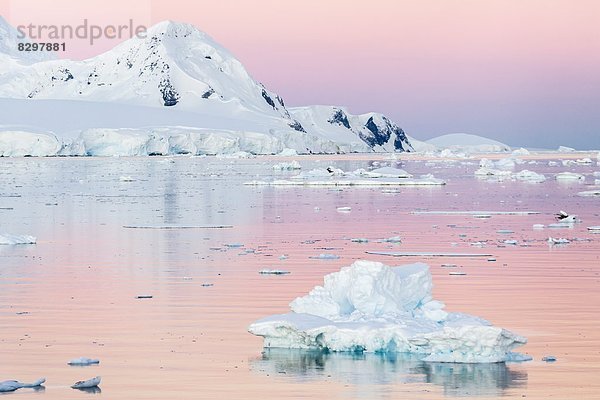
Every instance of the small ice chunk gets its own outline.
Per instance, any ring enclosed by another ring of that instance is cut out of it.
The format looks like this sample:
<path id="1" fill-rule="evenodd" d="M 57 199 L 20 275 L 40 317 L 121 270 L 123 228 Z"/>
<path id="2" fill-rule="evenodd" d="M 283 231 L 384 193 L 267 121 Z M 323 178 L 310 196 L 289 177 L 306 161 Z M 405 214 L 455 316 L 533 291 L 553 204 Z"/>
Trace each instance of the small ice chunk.
<path id="1" fill-rule="evenodd" d="M 365 238 L 353 238 L 352 237 L 351 242 L 360 243 L 368 243 L 369 241 L 369 239 Z"/>
<path id="2" fill-rule="evenodd" d="M 68 365 L 79 366 L 85 366 L 95 364 L 99 364 L 101 360 L 95 359 L 93 359 L 85 357 L 81 357 L 79 358 L 73 359 L 68 362 Z"/>
<path id="3" fill-rule="evenodd" d="M 596 232 L 600 233 L 600 226 L 591 226 L 586 228 L 588 229 L 588 230 L 592 232 Z"/>
<path id="4" fill-rule="evenodd" d="M 583 182 L 585 180 L 585 176 L 583 175 L 571 172 L 562 172 L 555 175 L 555 179 L 557 180 L 568 181 L 579 181 Z"/>
<path id="5" fill-rule="evenodd" d="M 120 176 L 119 180 L 122 182 L 132 182 L 136 180 L 134 179 L 130 176 Z"/>
<path id="6" fill-rule="evenodd" d="M 302 168 L 300 164 L 296 161 L 295 160 L 291 162 L 283 162 L 273 165 L 272 168 L 274 170 L 298 170 Z"/>
<path id="7" fill-rule="evenodd" d="M 441 267 L 444 268 L 456 268 L 459 267 L 455 264 L 441 264 Z"/>
<path id="8" fill-rule="evenodd" d="M 534 230 L 541 230 L 545 228 L 545 225 L 543 224 L 534 224 L 533 227 Z"/>
<path id="9" fill-rule="evenodd" d="M 570 243 L 570 240 L 563 238 L 557 238 L 549 237 L 547 241 L 550 245 L 561 244 L 566 244 Z"/>
<path id="10" fill-rule="evenodd" d="M 513 175 L 516 180 L 537 183 L 545 182 L 546 178 L 543 174 L 541 174 L 527 170 L 523 170 Z"/>
<path id="11" fill-rule="evenodd" d="M 290 274 L 290 272 L 288 271 L 276 269 L 263 269 L 259 271 L 259 274 L 270 275 L 281 275 Z"/>
<path id="12" fill-rule="evenodd" d="M 228 243 L 230 244 L 225 244 L 223 245 L 229 248 L 239 248 L 244 246 L 244 244 L 240 243 Z"/>
<path id="13" fill-rule="evenodd" d="M 95 377 L 87 380 L 79 381 L 72 385 L 71 388 L 78 389 L 92 388 L 97 386 L 99 385 L 101 381 L 101 377 L 97 376 Z"/>
<path id="14" fill-rule="evenodd" d="M 504 240 L 503 244 L 513 245 L 517 245 L 518 243 L 518 241 L 516 240 L 512 240 L 512 239 L 510 240 Z"/>
<path id="15" fill-rule="evenodd" d="M 547 362 L 553 362 L 557 361 L 557 358 L 555 356 L 550 355 L 542 357 L 542 361 Z"/>
<path id="16" fill-rule="evenodd" d="M 136 299 L 149 299 L 153 298 L 153 295 L 138 295 L 137 294 Z"/>
<path id="17" fill-rule="evenodd" d="M 309 258 L 315 259 L 328 260 L 332 260 L 339 259 L 340 257 L 340 256 L 333 254 L 322 253 L 317 256 L 312 256 Z"/>
<path id="18" fill-rule="evenodd" d="M 394 237 L 385 238 L 380 240 L 380 242 L 387 243 L 402 243 L 400 236 L 392 236 Z"/>
<path id="19" fill-rule="evenodd" d="M 343 213 L 347 213 L 351 212 L 352 208 L 347 206 L 343 207 L 337 207 L 337 212 Z"/>
<path id="20" fill-rule="evenodd" d="M 600 197 L 600 190 L 592 190 L 590 191 L 586 191 L 578 192 L 578 196 L 583 197 Z"/>
<path id="21" fill-rule="evenodd" d="M 501 234 L 511 234 L 515 232 L 509 229 L 500 229 L 496 231 L 498 232 L 496 233 Z"/>
<path id="22" fill-rule="evenodd" d="M 41 386 L 45 382 L 45 378 L 41 378 L 36 381 L 32 383 L 25 383 L 14 380 L 9 380 L 0 382 L 0 392 L 12 392 L 18 389 L 23 388 L 33 388 Z"/>
<path id="23" fill-rule="evenodd" d="M 36 237 L 28 235 L 16 235 L 10 234 L 4 233 L 6 234 L 0 234 L 0 245 L 10 245 L 31 244 L 36 244 Z"/>
<path id="24" fill-rule="evenodd" d="M 280 260 L 284 260 L 288 259 L 288 256 L 286 255 L 280 255 L 279 258 Z"/>
<path id="25" fill-rule="evenodd" d="M 450 270 L 449 275 L 458 276 L 462 276 L 467 275 L 466 272 L 460 271 L 451 271 Z"/>

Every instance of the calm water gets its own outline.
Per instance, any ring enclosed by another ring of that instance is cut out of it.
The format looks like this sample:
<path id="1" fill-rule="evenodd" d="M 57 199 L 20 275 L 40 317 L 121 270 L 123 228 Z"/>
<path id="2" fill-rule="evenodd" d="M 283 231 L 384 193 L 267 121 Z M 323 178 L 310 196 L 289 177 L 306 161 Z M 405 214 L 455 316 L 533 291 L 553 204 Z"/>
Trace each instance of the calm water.
<path id="1" fill-rule="evenodd" d="M 270 169 L 279 159 L 266 157 L 246 160 L 206 158 L 150 158 L 0 159 L 0 232 L 38 236 L 37 245 L 0 246 L 0 379 L 34 380 L 46 376 L 45 390 L 22 389 L 6 396 L 21 398 L 84 399 L 94 395 L 112 399 L 292 398 L 444 398 L 473 396 L 479 398 L 600 398 L 600 245 L 600 236 L 588 233 L 586 226 L 600 225 L 600 199 L 577 197 L 576 192 L 594 188 L 586 183 L 560 184 L 551 174 L 568 170 L 586 174 L 586 182 L 592 182 L 596 166 L 548 167 L 547 159 L 517 167 L 547 174 L 548 180 L 541 184 L 481 181 L 472 176 L 478 160 L 437 164 L 407 156 L 399 166 L 416 175 L 429 172 L 448 181 L 448 186 L 427 188 L 403 187 L 392 193 L 378 188 L 283 188 L 243 186 L 243 181 L 295 174 Z M 262 340 L 245 332 L 249 323 L 268 314 L 286 312 L 288 303 L 321 282 L 323 276 L 362 257 L 396 265 L 422 260 L 431 265 L 435 297 L 445 302 L 449 310 L 475 314 L 530 338 L 523 351 L 533 356 L 535 361 L 519 364 L 468 365 L 424 363 L 399 355 L 318 354 L 314 352 L 262 350 Z M 362 156 L 326 157 L 297 157 L 304 170 L 331 165 L 347 170 L 367 167 L 375 160 Z M 478 252 L 494 254 L 495 263 L 484 258 L 396 258 L 364 254 L 374 250 L 417 252 Z M 533 223 L 550 224 L 559 208 L 578 215 L 584 222 L 569 229 L 532 230 Z M 494 215 L 486 220 L 467 215 L 413 214 L 414 211 L 540 211 L 539 215 Z M 102 375 L 101 393 L 80 392 L 69 388 L 75 381 Z M 65 363 L 82 355 L 101 359 L 101 365 L 75 369 Z M 262 268 L 286 269 L 290 276 L 262 276 L 257 273 Z M 570 238 L 569 245 L 548 247 L 547 236 Z M 443 263 L 456 263 L 467 276 L 450 276 Z M 310 260 L 321 252 L 341 255 L 340 260 Z M 400 245 L 375 242 L 398 234 L 404 241 Z M 554 363 L 541 362 L 541 357 L 552 354 L 559 359 Z M 368 244 L 349 241 L 356 236 L 372 239 Z M 337 213 L 336 207 L 351 206 L 351 213 Z M 222 229 L 198 228 L 207 225 L 233 225 Z M 185 229 L 140 229 L 166 226 L 189 227 Z M 518 241 L 517 246 L 502 243 L 510 238 Z M 152 299 L 136 299 L 140 295 L 153 295 Z M 485 241 L 483 249 L 470 244 Z"/>

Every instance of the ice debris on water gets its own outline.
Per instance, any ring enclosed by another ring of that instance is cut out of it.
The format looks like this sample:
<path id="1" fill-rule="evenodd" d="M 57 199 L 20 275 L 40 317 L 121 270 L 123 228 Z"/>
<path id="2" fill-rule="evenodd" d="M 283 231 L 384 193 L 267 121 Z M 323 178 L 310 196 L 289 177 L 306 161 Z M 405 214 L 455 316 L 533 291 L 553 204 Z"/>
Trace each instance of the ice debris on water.
<path id="1" fill-rule="evenodd" d="M 339 259 L 340 257 L 340 256 L 333 254 L 322 253 L 317 256 L 312 256 L 309 258 L 315 259 L 328 260 L 332 260 Z"/>
<path id="2" fill-rule="evenodd" d="M 81 389 L 97 387 L 100 383 L 101 379 L 100 375 L 95 377 L 87 380 L 79 381 L 72 385 L 71 388 L 77 389 Z"/>
<path id="3" fill-rule="evenodd" d="M 501 328 L 492 326 L 488 321 L 466 314 L 445 312 L 443 303 L 432 298 L 432 278 L 428 265 L 419 263 L 396 267 L 390 267 L 378 262 L 360 260 L 324 277 L 323 286 L 317 286 L 306 295 L 290 302 L 291 313 L 274 315 L 256 321 L 249 326 L 249 332 L 264 337 L 264 346 L 268 348 L 298 348 L 331 351 L 409 353 L 419 354 L 424 361 L 441 362 L 486 363 L 501 362 L 519 358 L 510 351 L 526 343 L 526 338 Z"/>
<path id="4" fill-rule="evenodd" d="M 21 388 L 34 388 L 39 387 L 46 381 L 45 378 L 41 378 L 36 381 L 32 383 L 25 383 L 14 380 L 9 380 L 0 382 L 0 392 L 12 392 L 17 390 Z"/>
<path id="5" fill-rule="evenodd" d="M 290 274 L 290 272 L 288 271 L 276 269 L 263 269 L 259 271 L 259 274 L 270 275 L 281 275 Z"/>
<path id="6" fill-rule="evenodd" d="M 80 358 L 73 359 L 68 362 L 68 365 L 77 366 L 86 366 L 100 363 L 100 360 L 96 359 L 93 359 L 85 357 L 78 357 Z"/>
<path id="7" fill-rule="evenodd" d="M 547 241 L 549 245 L 564 244 L 566 244 L 570 243 L 570 240 L 563 238 L 557 238 L 549 237 Z"/>
<path id="8" fill-rule="evenodd" d="M 302 168 L 298 161 L 293 160 L 295 161 L 289 162 L 284 162 L 278 163 L 272 166 L 273 171 L 274 170 L 299 170 Z"/>
<path id="9" fill-rule="evenodd" d="M 542 357 L 542 361 L 547 362 L 554 362 L 558 359 L 555 356 L 549 355 L 547 356 Z"/>

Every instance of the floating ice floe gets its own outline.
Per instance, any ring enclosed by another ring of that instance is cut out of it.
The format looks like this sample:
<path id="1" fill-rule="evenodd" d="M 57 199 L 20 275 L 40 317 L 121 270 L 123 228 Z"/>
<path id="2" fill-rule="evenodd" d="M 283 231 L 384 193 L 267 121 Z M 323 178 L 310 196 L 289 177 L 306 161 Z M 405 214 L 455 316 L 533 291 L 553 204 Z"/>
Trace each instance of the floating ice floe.
<path id="1" fill-rule="evenodd" d="M 541 224 L 534 224 L 533 227 L 534 230 L 540 230 L 545 228 L 545 225 Z"/>
<path id="2" fill-rule="evenodd" d="M 249 326 L 249 332 L 264 337 L 264 347 L 315 349 L 329 351 L 412 353 L 419 354 L 425 361 L 442 362 L 488 363 L 527 358 L 514 355 L 511 350 L 526 343 L 526 339 L 507 330 L 493 326 L 481 318 L 460 313 L 447 313 L 443 303 L 432 298 L 432 277 L 426 264 L 418 263 L 393 268 L 378 262 L 359 261 L 325 277 L 323 286 L 317 286 L 307 295 L 296 299 L 290 303 L 291 313 L 270 316 L 255 322 Z"/>
<path id="3" fill-rule="evenodd" d="M 542 361 L 547 362 L 554 362 L 558 359 L 555 356 L 549 355 L 547 356 L 542 357 Z"/>
<path id="4" fill-rule="evenodd" d="M 309 258 L 313 259 L 330 260 L 340 259 L 340 256 L 334 254 L 330 254 L 324 253 L 325 254 L 320 254 L 317 256 L 312 256 Z"/>
<path id="5" fill-rule="evenodd" d="M 588 230 L 594 233 L 600 233 L 600 226 L 591 226 L 586 228 L 588 229 Z"/>
<path id="6" fill-rule="evenodd" d="M 337 207 L 337 212 L 343 213 L 347 213 L 351 212 L 352 208 L 347 206 L 342 206 L 344 207 Z"/>
<path id="7" fill-rule="evenodd" d="M 540 211 L 448 211 L 414 211 L 410 214 L 417 215 L 483 215 L 519 215 L 519 216 L 540 214 Z"/>
<path id="8" fill-rule="evenodd" d="M 577 195 L 581 197 L 600 197 L 600 190 L 589 190 L 591 191 L 586 191 L 578 192 L 578 194 Z"/>
<path id="9" fill-rule="evenodd" d="M 549 245 L 564 244 L 566 244 L 570 243 L 570 240 L 563 238 L 557 238 L 549 237 L 547 241 Z"/>
<path id="10" fill-rule="evenodd" d="M 585 176 L 583 175 L 571 172 L 562 172 L 555 175 L 556 180 L 567 181 L 583 181 L 585 180 Z"/>
<path id="11" fill-rule="evenodd" d="M 463 276 L 467 275 L 467 273 L 463 271 L 451 271 L 450 270 L 449 275 L 454 276 Z"/>
<path id="12" fill-rule="evenodd" d="M 9 380 L 0 382 L 0 392 L 11 392 L 17 390 L 21 388 L 34 388 L 39 387 L 45 382 L 45 378 L 41 378 L 36 381 L 32 383 L 25 383 L 14 380 Z"/>
<path id="13" fill-rule="evenodd" d="M 136 180 L 130 176 L 120 176 L 119 179 L 119 181 L 124 182 L 133 182 Z"/>
<path id="14" fill-rule="evenodd" d="M 391 167 L 382 167 L 369 171 L 362 169 L 355 170 L 353 173 L 354 175 L 372 178 L 411 178 L 414 176 L 404 170 Z"/>
<path id="15" fill-rule="evenodd" d="M 471 253 L 458 253 L 442 252 L 438 253 L 430 252 L 397 252 L 375 251 L 366 251 L 367 254 L 378 255 L 390 256 L 395 257 L 489 257 L 493 254 Z"/>
<path id="16" fill-rule="evenodd" d="M 283 162 L 273 165 L 272 169 L 275 170 L 298 170 L 302 168 L 298 161 L 293 160 L 295 161 L 289 162 Z"/>
<path id="17" fill-rule="evenodd" d="M 324 180 L 304 179 L 282 180 L 276 180 L 266 181 L 256 180 L 244 182 L 244 185 L 255 186 L 296 186 L 319 187 L 344 186 L 430 186 L 445 185 L 446 181 L 429 176 L 413 179 L 404 178 L 390 179 L 391 178 L 384 179 L 380 178 L 376 179 L 360 179 L 354 178 L 334 179 Z"/>
<path id="18" fill-rule="evenodd" d="M 351 242 L 360 243 L 368 243 L 369 241 L 369 239 L 365 238 L 353 238 L 352 237 Z"/>
<path id="19" fill-rule="evenodd" d="M 0 245 L 10 245 L 31 244 L 36 244 L 36 237 L 28 235 L 14 235 L 5 233 L 0 235 Z"/>
<path id="20" fill-rule="evenodd" d="M 92 388 L 97 386 L 99 385 L 101 381 L 101 377 L 100 376 L 96 376 L 96 377 L 87 380 L 81 381 L 79 381 L 72 385 L 71 388 L 78 389 Z"/>
<path id="21" fill-rule="evenodd" d="M 523 170 L 519 172 L 513 175 L 513 176 L 516 180 L 536 183 L 540 183 L 546 181 L 546 177 L 542 174 L 527 170 Z"/>
<path id="22" fill-rule="evenodd" d="M 79 358 L 73 359 L 68 362 L 68 365 L 77 366 L 86 366 L 100 363 L 100 360 L 96 359 L 93 359 L 85 357 L 81 357 Z"/>
<path id="23" fill-rule="evenodd" d="M 402 243 L 400 236 L 392 236 L 394 237 L 385 238 L 380 240 L 380 242 L 387 243 Z"/>
<path id="24" fill-rule="evenodd" d="M 509 245 L 517 245 L 519 241 L 510 239 L 508 240 L 504 240 L 503 243 Z"/>
<path id="25" fill-rule="evenodd" d="M 276 269 L 263 269 L 259 271 L 259 274 L 268 275 L 281 275 L 290 274 L 290 272 L 288 271 Z"/>

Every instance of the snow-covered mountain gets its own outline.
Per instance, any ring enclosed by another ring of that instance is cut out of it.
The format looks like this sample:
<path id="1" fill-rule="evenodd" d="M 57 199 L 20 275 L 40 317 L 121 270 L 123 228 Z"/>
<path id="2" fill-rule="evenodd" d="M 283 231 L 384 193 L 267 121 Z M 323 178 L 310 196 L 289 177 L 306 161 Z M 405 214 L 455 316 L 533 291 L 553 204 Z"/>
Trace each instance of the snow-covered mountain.
<path id="1" fill-rule="evenodd" d="M 63 154 L 71 152 L 94 155 L 90 148 L 113 149 L 121 136 L 123 140 L 134 134 L 137 139 L 135 148 L 120 149 L 120 153 L 127 155 L 150 153 L 150 143 L 159 140 L 164 144 L 158 154 L 179 152 L 194 153 L 247 151 L 255 153 L 276 153 L 289 146 L 301 153 L 318 152 L 412 151 L 411 146 L 402 129 L 383 115 L 374 113 L 354 116 L 341 107 L 314 106 L 288 109 L 281 97 L 254 80 L 234 56 L 204 33 L 189 24 L 162 22 L 149 29 L 145 38 L 131 38 L 105 53 L 84 61 L 36 59 L 23 59 L 23 52 L 16 52 L 16 30 L 0 19 L 0 55 L 2 62 L 0 81 L 0 130 L 0 155 L 27 154 L 28 143 L 5 132 L 45 132 L 56 139 Z M 193 143 L 182 150 L 179 145 L 182 141 Z M 110 136 L 112 142 L 103 144 Z"/>

